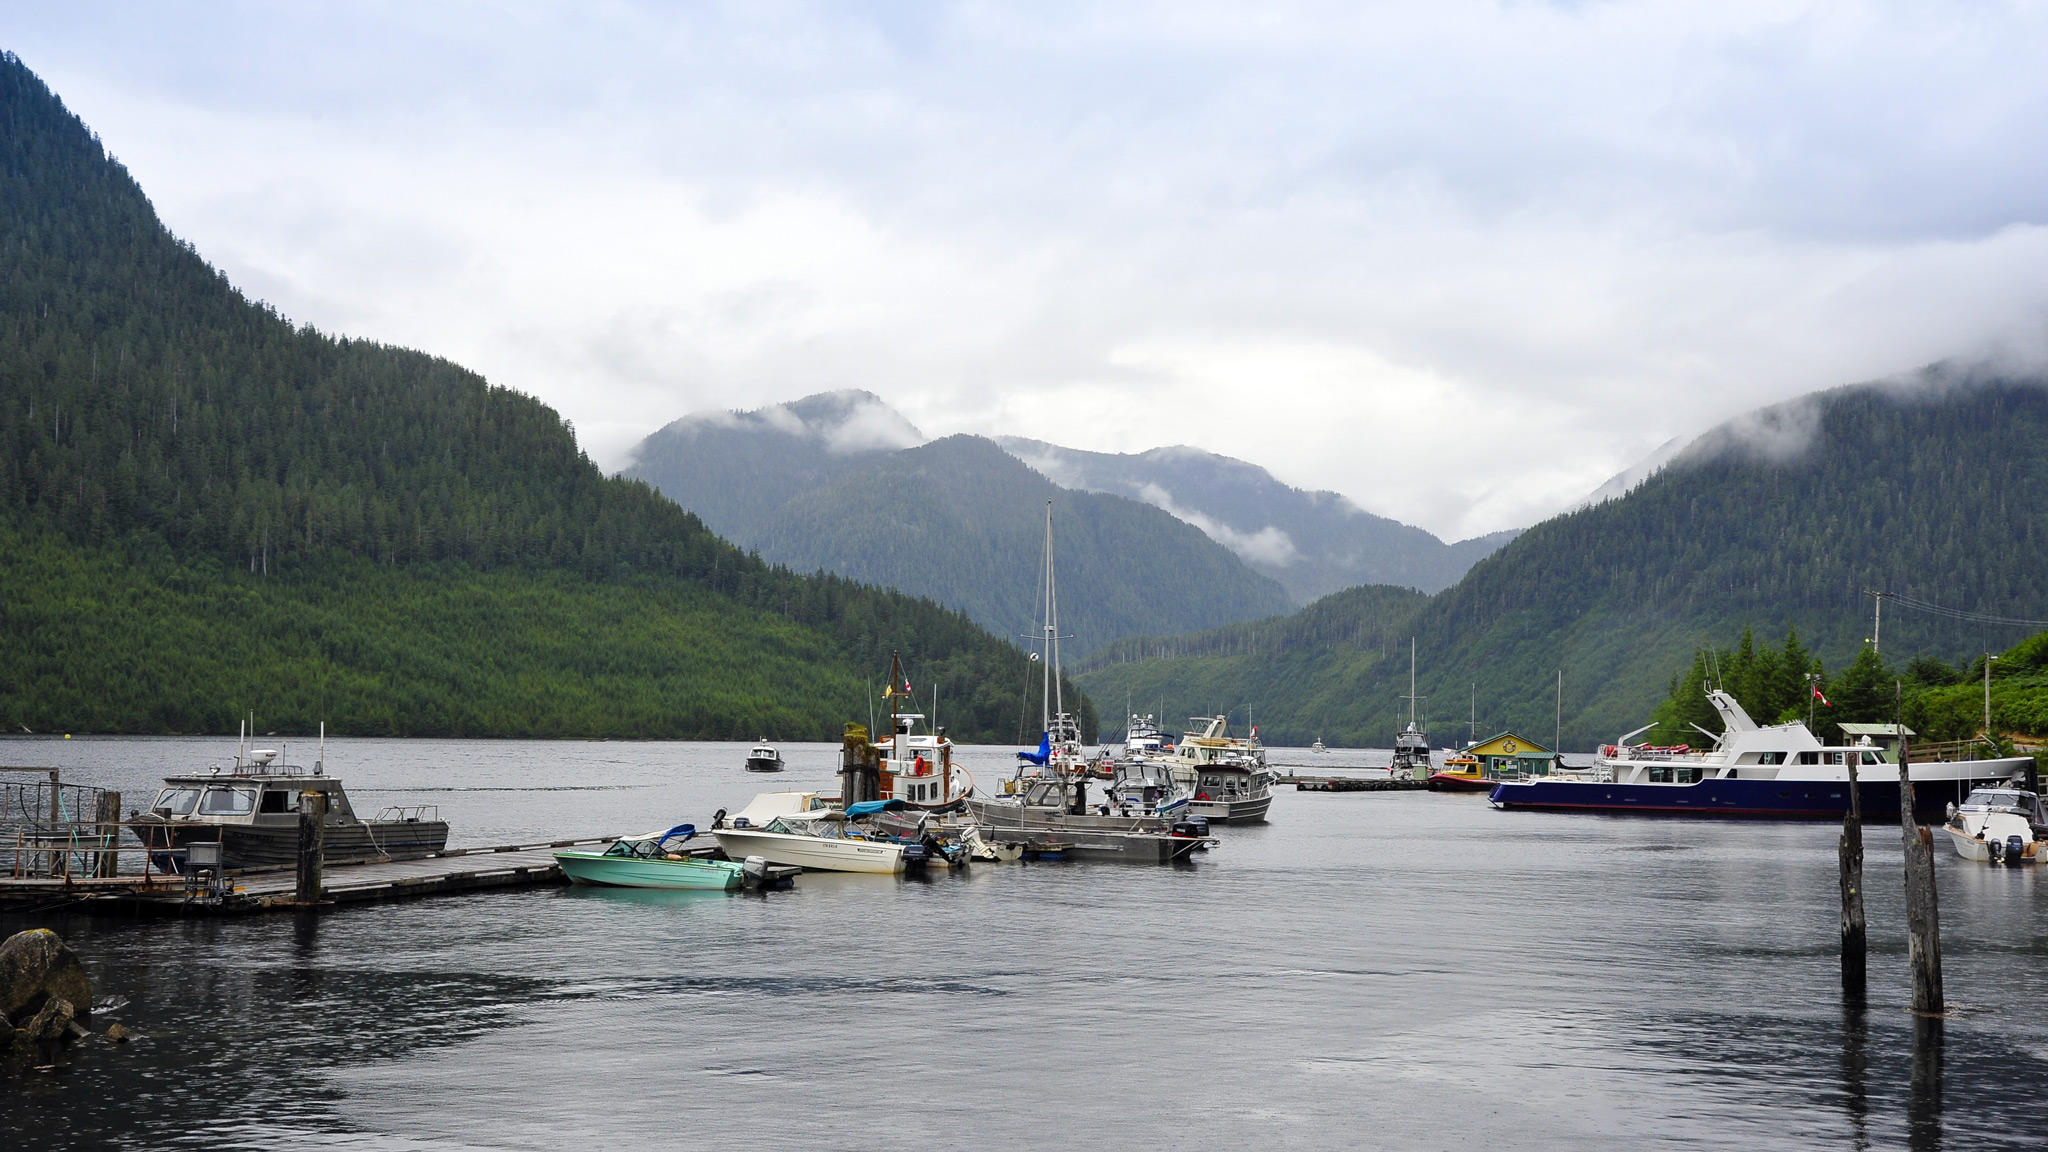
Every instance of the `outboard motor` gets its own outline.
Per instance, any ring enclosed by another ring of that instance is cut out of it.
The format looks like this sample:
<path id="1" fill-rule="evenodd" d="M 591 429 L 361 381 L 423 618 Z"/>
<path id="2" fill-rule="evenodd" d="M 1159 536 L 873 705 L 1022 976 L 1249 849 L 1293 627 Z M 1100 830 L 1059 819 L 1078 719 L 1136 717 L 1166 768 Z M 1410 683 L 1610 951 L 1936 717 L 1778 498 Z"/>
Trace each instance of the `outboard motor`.
<path id="1" fill-rule="evenodd" d="M 2020 836 L 2015 834 L 2008 837 L 2006 848 L 2007 865 L 2016 866 L 2023 862 L 2025 854 L 2025 844 Z"/>
<path id="2" fill-rule="evenodd" d="M 742 869 L 745 882 L 757 888 L 765 886 L 768 876 L 768 861 L 764 856 L 753 855 L 745 858 Z"/>
<path id="3" fill-rule="evenodd" d="M 929 861 L 929 852 L 922 843 L 912 843 L 904 846 L 902 854 L 906 870 L 910 870 L 923 868 Z"/>
<path id="4" fill-rule="evenodd" d="M 1192 826 L 1195 830 L 1194 835 L 1205 838 L 1210 835 L 1210 824 L 1208 818 L 1204 816 L 1189 816 L 1182 822 Z"/>
<path id="5" fill-rule="evenodd" d="M 722 828 L 725 826 L 726 809 L 721 808 L 715 812 L 711 825 L 714 830 Z"/>
<path id="6" fill-rule="evenodd" d="M 1988 854 L 1988 862 L 1994 866 L 2001 864 L 2003 860 L 2004 845 L 1998 840 L 1994 838 L 1990 838 L 1985 841 Z"/>
<path id="7" fill-rule="evenodd" d="M 1171 827 L 1171 834 L 1178 838 L 1200 838 L 1206 836 L 1206 828 L 1199 825 L 1194 820 L 1182 820 L 1174 823 Z"/>
<path id="8" fill-rule="evenodd" d="M 751 821 L 745 816 L 734 817 L 731 823 L 732 829 L 746 829 L 751 827 Z"/>

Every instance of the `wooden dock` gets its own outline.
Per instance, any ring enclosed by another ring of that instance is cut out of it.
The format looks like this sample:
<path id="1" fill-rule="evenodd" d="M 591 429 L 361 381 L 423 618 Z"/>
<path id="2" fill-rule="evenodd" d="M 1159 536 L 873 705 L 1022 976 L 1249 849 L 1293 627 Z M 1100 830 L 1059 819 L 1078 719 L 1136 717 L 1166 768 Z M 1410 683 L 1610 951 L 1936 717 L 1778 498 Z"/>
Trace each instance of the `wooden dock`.
<path id="1" fill-rule="evenodd" d="M 229 871 L 213 887 L 196 887 L 183 876 L 166 874 L 21 878 L 0 877 L 0 906 L 141 914 L 216 915 L 299 908 L 294 868 Z M 558 848 L 608 845 L 616 836 L 535 844 L 456 849 L 417 858 L 324 864 L 321 907 L 566 882 L 551 852 Z"/>
<path id="2" fill-rule="evenodd" d="M 1275 776 L 1275 785 L 1294 785 L 1298 791 L 1345 792 L 1369 791 L 1380 792 L 1427 790 L 1427 782 L 1406 778 L 1379 777 L 1375 778 L 1334 775 L 1288 775 Z"/>

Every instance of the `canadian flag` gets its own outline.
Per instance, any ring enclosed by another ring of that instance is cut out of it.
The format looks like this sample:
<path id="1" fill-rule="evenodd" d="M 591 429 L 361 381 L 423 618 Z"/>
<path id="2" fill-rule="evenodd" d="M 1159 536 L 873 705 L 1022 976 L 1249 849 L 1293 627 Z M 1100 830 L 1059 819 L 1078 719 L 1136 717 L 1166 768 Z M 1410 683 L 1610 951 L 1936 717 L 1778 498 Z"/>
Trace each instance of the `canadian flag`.
<path id="1" fill-rule="evenodd" d="M 1819 700 L 1823 706 L 1832 707 L 1831 703 L 1816 685 L 1812 689 L 1813 698 Z"/>

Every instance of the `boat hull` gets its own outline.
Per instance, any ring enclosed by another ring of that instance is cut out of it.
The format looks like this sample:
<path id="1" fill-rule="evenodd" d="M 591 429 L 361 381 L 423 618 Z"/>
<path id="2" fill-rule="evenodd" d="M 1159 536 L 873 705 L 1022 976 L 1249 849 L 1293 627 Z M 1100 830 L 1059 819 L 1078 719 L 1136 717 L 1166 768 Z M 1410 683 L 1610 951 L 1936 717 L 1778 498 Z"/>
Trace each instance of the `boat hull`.
<path id="1" fill-rule="evenodd" d="M 230 824 L 195 821 L 141 822 L 130 826 L 153 849 L 179 849 L 192 842 L 222 842 L 223 869 L 247 869 L 295 864 L 298 857 L 298 830 L 296 821 L 267 824 Z M 445 850 L 450 825 L 437 821 L 372 821 L 330 825 L 323 830 L 323 861 L 331 863 L 424 856 Z M 155 852 L 155 865 L 165 870 L 176 871 L 177 858 L 168 852 Z"/>
<path id="2" fill-rule="evenodd" d="M 749 856 L 762 856 L 771 863 L 801 867 L 809 870 L 888 874 L 901 873 L 906 869 L 902 845 L 859 840 L 818 837 L 748 830 L 716 829 L 712 834 L 729 857 L 743 859 Z"/>
<path id="3" fill-rule="evenodd" d="M 1273 799 L 1270 793 L 1247 798 L 1219 800 L 1194 800 L 1189 802 L 1188 811 L 1191 815 L 1203 817 L 1214 823 L 1238 823 L 1243 824 L 1265 822 Z"/>
<path id="4" fill-rule="evenodd" d="M 1426 782 L 1429 790 L 1434 791 L 1478 793 L 1491 793 L 1500 782 L 1475 776 L 1439 772 L 1429 776 Z"/>
<path id="5" fill-rule="evenodd" d="M 558 851 L 553 854 L 564 875 L 574 884 L 602 887 L 703 890 L 734 890 L 740 888 L 745 880 L 742 866 L 733 862 L 692 859 L 672 860 L 609 856 L 588 852 Z"/>
<path id="6" fill-rule="evenodd" d="M 1620 784 L 1539 778 L 1531 781 L 1496 784 L 1490 796 L 1496 808 L 1738 818 L 1838 820 L 1848 813 L 1849 801 L 1847 780 L 1708 779 L 1688 784 Z M 2005 782 L 2026 760 L 2013 759 L 1936 765 L 1915 765 L 1915 818 L 1932 824 L 1943 821 L 1949 803 L 1960 803 L 1974 786 Z M 1866 821 L 1900 819 L 1900 786 L 1896 779 L 1861 782 L 1861 807 Z M 1927 779 L 1920 778 L 1922 769 L 1933 769 Z"/>

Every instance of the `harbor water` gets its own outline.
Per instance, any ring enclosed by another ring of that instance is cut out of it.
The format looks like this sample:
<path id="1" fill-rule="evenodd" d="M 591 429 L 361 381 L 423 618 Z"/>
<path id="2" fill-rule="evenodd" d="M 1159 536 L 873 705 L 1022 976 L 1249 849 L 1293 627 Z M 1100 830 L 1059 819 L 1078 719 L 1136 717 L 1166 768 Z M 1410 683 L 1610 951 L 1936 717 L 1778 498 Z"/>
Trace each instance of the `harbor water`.
<path id="1" fill-rule="evenodd" d="M 238 1149 L 893 1148 L 2040 1148 L 2048 1128 L 2048 892 L 2038 871 L 1963 863 L 1936 838 L 1949 1018 L 1915 1025 L 1909 1002 L 1898 829 L 1867 831 L 1872 999 L 1864 1012 L 1845 1012 L 1838 988 L 1835 825 L 1713 822 L 1494 812 L 1480 795 L 1284 792 L 1265 826 L 1218 828 L 1221 847 L 1184 865 L 992 864 L 920 878 L 804 874 L 793 891 L 739 894 L 535 888 L 294 914 L 146 920 L 0 912 L 0 931 L 53 927 L 81 954 L 114 1020 L 145 1036 L 126 1047 L 87 1042 L 60 1068 L 7 1078 L 0 1130 L 8 1147 Z M 746 744 L 334 740 L 326 756 L 363 814 L 386 805 L 438 804 L 458 847 L 645 831 L 741 807 L 757 790 L 833 787 L 834 745 L 786 745 L 781 776 L 741 772 Z M 13 739 L 0 743 L 6 763 L 60 765 L 67 781 L 120 788 L 129 808 L 146 804 L 159 778 L 232 755 L 231 739 Z M 1387 755 L 1273 749 L 1272 760 L 1317 772 L 1385 761 Z M 984 788 L 1007 771 L 1008 750 L 963 749 Z M 294 741 L 288 760 L 311 763 L 312 745 Z"/>

